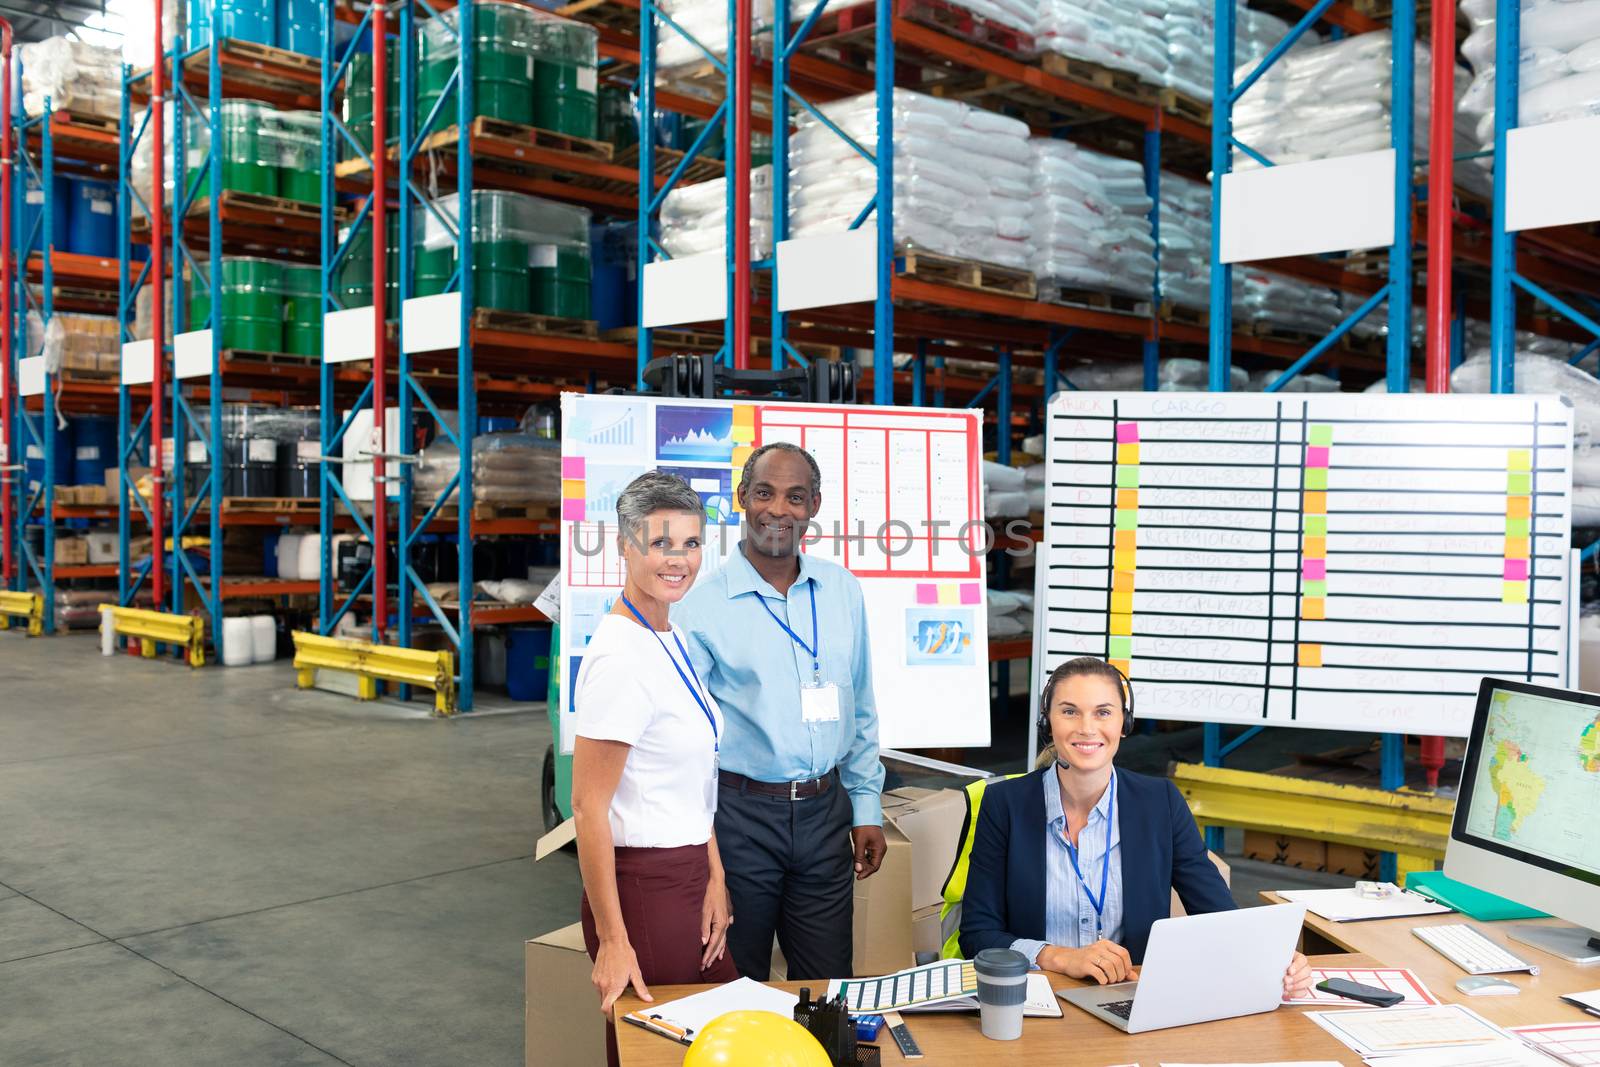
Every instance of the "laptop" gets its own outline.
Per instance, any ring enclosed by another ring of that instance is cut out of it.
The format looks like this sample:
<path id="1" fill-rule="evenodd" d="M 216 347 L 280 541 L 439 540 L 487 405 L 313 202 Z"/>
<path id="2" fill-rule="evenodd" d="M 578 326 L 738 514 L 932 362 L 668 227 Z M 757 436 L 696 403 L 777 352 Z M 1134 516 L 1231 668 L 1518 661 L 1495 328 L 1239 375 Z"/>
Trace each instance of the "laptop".
<path id="1" fill-rule="evenodd" d="M 1280 904 L 1160 920 L 1153 924 L 1138 981 L 1056 990 L 1059 998 L 1130 1034 L 1271 1011 L 1282 1001 L 1284 975 L 1297 944 L 1306 908 L 1301 904 Z"/>

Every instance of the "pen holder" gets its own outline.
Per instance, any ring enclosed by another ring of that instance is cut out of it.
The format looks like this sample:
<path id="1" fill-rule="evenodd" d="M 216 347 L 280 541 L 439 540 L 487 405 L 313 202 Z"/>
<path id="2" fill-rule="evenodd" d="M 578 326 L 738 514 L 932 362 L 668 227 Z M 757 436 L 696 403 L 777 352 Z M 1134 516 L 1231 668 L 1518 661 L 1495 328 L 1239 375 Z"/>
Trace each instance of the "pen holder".
<path id="1" fill-rule="evenodd" d="M 818 1040 L 833 1067 L 879 1067 L 880 1056 L 878 1047 L 858 1043 L 855 1027 L 843 997 L 813 1001 L 810 997 L 810 988 L 802 987 L 794 1013 L 794 1019 Z"/>

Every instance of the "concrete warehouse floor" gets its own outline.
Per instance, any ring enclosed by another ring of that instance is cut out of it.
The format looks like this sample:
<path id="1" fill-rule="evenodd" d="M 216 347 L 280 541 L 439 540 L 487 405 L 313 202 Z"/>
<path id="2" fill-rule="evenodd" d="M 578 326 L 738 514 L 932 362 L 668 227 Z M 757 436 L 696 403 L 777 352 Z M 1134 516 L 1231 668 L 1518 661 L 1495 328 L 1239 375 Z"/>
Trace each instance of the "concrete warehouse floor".
<path id="1" fill-rule="evenodd" d="M 575 921 L 579 886 L 576 858 L 562 852 L 535 866 L 537 771 L 550 736 L 542 704 L 439 722 L 415 706 L 365 705 L 335 694 L 295 691 L 288 665 L 192 671 L 173 663 L 101 658 L 96 639 L 79 635 L 30 640 L 0 633 L 0 1065 L 79 1065 L 514 1065 L 523 1058 L 523 939 Z M 1338 884 L 1340 880 L 1235 860 L 1235 896 L 1248 903 L 1262 885 Z"/>

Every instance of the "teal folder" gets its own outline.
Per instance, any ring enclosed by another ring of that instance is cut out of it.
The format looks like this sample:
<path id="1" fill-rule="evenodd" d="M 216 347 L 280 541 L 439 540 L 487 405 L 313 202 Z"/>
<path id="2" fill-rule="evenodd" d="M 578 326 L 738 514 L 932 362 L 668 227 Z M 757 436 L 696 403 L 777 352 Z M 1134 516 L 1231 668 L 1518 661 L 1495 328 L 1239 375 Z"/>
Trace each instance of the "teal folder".
<path id="1" fill-rule="evenodd" d="M 1449 878 L 1439 871 L 1427 872 L 1412 872 L 1406 879 L 1404 888 L 1461 912 L 1476 920 L 1483 921 L 1546 918 L 1548 914 L 1461 882 Z"/>

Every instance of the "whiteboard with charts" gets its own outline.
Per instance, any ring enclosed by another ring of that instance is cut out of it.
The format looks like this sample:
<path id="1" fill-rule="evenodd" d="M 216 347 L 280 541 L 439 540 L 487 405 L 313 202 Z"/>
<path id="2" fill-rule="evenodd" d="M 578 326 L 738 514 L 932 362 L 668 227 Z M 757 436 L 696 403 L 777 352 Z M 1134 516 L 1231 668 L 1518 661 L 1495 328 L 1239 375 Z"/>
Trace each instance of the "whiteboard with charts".
<path id="1" fill-rule="evenodd" d="M 1049 410 L 1046 526 L 1038 567 L 1034 689 L 1062 661 L 1082 654 L 1108 658 L 1131 675 L 1141 717 L 1464 736 L 1469 730 L 1479 679 L 1484 673 L 1559 686 L 1567 679 L 1572 409 L 1561 398 L 1530 396 L 1393 396 L 1358 394 L 1133 394 L 1057 393 Z"/>
<path id="2" fill-rule="evenodd" d="M 743 465 L 753 449 L 779 440 L 796 444 L 815 457 L 822 475 L 822 505 L 801 550 L 846 567 L 862 582 L 882 747 L 986 746 L 989 740 L 985 557 L 989 534 L 980 497 L 981 413 L 974 410 L 801 404 L 786 402 L 695 400 L 567 393 L 562 395 L 561 632 L 561 738 L 564 751 L 571 751 L 572 689 L 587 641 L 620 592 L 624 576 L 616 529 L 616 496 L 637 475 L 656 468 L 682 476 L 701 497 L 707 519 L 700 581 L 716 571 L 739 545 L 743 515 L 736 499 Z"/>

